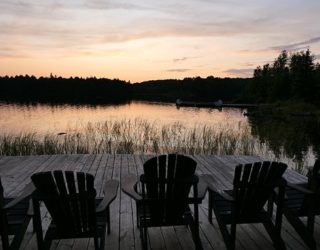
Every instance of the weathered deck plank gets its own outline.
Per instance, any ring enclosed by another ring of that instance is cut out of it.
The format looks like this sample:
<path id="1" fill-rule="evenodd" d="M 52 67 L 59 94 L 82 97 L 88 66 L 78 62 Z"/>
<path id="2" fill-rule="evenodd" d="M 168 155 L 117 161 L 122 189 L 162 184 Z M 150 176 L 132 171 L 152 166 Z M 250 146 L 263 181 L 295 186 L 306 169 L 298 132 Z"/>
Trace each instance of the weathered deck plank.
<path id="1" fill-rule="evenodd" d="M 89 172 L 95 176 L 95 185 L 98 196 L 103 196 L 103 187 L 106 181 L 110 179 L 119 180 L 121 185 L 122 177 L 128 174 L 133 174 L 138 177 L 143 171 L 143 163 L 152 156 L 145 155 L 116 155 L 99 154 L 95 155 L 69 155 L 37 156 L 20 156 L 16 157 L 6 156 L 0 156 L 0 172 L 6 195 L 13 196 L 19 194 L 30 180 L 30 176 L 35 172 L 62 169 Z M 111 207 L 111 233 L 106 238 L 106 249 L 128 250 L 141 249 L 140 233 L 137 227 L 135 202 L 119 190 L 117 197 Z M 222 189 L 231 189 L 234 169 L 237 164 L 256 161 L 261 158 L 254 156 L 208 156 L 198 155 L 193 157 L 198 163 L 197 174 L 212 174 Z M 167 227 L 149 229 L 150 243 L 151 249 L 194 249 L 191 233 L 186 227 Z M 237 231 L 237 249 L 272 249 L 272 242 L 262 226 L 258 225 L 241 225 Z M 208 222 L 207 196 L 199 209 L 200 227 L 200 235 L 204 249 L 226 249 L 214 216 L 213 225 Z M 78 249 L 89 250 L 94 249 L 93 239 L 71 240 L 54 241 L 50 249 L 65 249 Z M 299 249 L 306 249 L 305 245 L 284 218 L 282 234 L 288 248 Z M 30 224 L 20 249 L 37 249 L 36 239 L 32 229 L 32 222 Z M 306 177 L 288 169 L 285 174 L 288 181 L 298 183 L 306 180 Z M 44 231 L 49 224 L 51 218 L 46 210 L 42 208 L 42 220 Z M 316 221 L 315 232 L 320 232 L 320 221 L 317 217 Z M 320 240 L 316 239 L 319 248 Z"/>

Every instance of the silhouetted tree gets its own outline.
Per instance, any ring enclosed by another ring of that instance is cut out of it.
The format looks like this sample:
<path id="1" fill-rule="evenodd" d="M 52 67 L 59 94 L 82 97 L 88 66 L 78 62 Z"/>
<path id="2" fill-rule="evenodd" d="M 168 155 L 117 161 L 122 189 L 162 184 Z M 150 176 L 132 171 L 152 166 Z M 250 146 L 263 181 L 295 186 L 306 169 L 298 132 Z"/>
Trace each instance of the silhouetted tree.
<path id="1" fill-rule="evenodd" d="M 305 51 L 307 52 L 302 52 L 296 53 L 291 56 L 290 67 L 290 71 L 292 82 L 292 88 L 294 97 L 299 98 L 306 100 L 310 99 L 310 97 L 313 99 L 314 84 L 314 80 L 313 76 L 314 72 L 314 58 L 311 54 L 309 50 Z"/>
<path id="2" fill-rule="evenodd" d="M 314 57 L 309 50 L 296 53 L 294 53 L 289 57 L 287 51 L 282 51 L 278 57 L 275 60 L 272 65 L 268 64 L 263 65 L 263 67 L 259 66 L 254 70 L 253 80 L 244 95 L 245 98 L 252 102 L 272 102 L 280 100 L 301 100 L 319 105 L 320 87 L 319 65 L 314 63 Z"/>

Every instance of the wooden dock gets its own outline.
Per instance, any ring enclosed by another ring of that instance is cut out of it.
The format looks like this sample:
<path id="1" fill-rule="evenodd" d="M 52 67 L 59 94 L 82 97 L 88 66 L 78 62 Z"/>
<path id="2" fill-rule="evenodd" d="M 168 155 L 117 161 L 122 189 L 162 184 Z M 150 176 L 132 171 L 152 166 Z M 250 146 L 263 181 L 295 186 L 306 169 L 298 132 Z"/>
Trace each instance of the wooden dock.
<path id="1" fill-rule="evenodd" d="M 5 157 L 0 155 L 0 173 L 6 196 L 16 196 L 30 180 L 30 176 L 35 172 L 62 169 L 89 172 L 95 176 L 95 184 L 98 195 L 102 196 L 102 186 L 107 179 L 115 179 L 121 181 L 122 177 L 130 173 L 138 175 L 142 173 L 142 164 L 151 156 L 139 155 L 123 155 L 94 154 L 90 155 L 56 155 Z M 106 249 L 116 250 L 135 249 L 141 249 L 141 244 L 139 236 L 139 231 L 136 226 L 135 205 L 133 201 L 119 189 L 117 197 L 111 206 L 111 234 L 106 237 Z M 227 189 L 232 187 L 234 168 L 237 164 L 256 161 L 260 158 L 253 156 L 193 156 L 198 163 L 197 170 L 198 174 L 210 173 L 221 183 L 221 189 Z M 175 227 L 153 228 L 149 230 L 151 249 L 195 249 L 190 233 L 186 227 L 181 227 Z M 273 249 L 272 242 L 262 225 L 257 224 L 253 225 L 242 225 L 238 227 L 236 249 Z M 208 221 L 207 196 L 200 208 L 200 235 L 204 249 L 226 249 L 215 218 L 212 226 Z M 288 249 L 308 249 L 285 219 L 283 219 L 282 235 Z M 53 241 L 51 249 L 94 249 L 93 239 L 78 239 L 72 240 Z M 20 249 L 37 249 L 36 237 L 30 224 Z M 285 176 L 289 181 L 297 183 L 305 181 L 305 177 L 291 170 L 287 170 Z M 51 217 L 43 207 L 42 212 L 42 218 L 44 229 Z M 316 217 L 315 235 L 320 235 L 320 220 Z M 318 247 L 320 249 L 320 239 L 316 237 Z"/>

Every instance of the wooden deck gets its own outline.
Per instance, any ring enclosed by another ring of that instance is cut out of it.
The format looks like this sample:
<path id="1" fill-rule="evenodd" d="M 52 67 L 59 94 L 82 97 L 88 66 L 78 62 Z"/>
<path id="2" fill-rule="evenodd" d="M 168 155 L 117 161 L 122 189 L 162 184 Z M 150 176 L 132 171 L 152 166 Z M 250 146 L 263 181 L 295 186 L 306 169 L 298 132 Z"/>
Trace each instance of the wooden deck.
<path id="1" fill-rule="evenodd" d="M 99 154 L 95 155 L 54 155 L 10 157 L 0 157 L 0 173 L 6 196 L 16 196 L 30 180 L 30 176 L 36 172 L 60 169 L 90 172 L 95 176 L 95 183 L 98 195 L 102 196 L 102 186 L 107 179 L 115 179 L 121 181 L 122 177 L 130 173 L 138 176 L 142 171 L 142 163 L 151 156 L 133 155 L 116 155 Z M 111 206 L 111 234 L 106 237 L 106 249 L 141 249 L 141 243 L 136 225 L 135 206 L 134 202 L 119 189 L 118 196 Z M 221 189 L 231 188 L 235 164 L 257 161 L 259 157 L 249 156 L 193 156 L 198 163 L 197 174 L 209 173 L 218 179 L 221 185 Z M 168 227 L 164 228 L 154 228 L 149 230 L 151 249 L 194 249 L 191 235 L 186 227 Z M 272 242 L 261 224 L 243 225 L 238 227 L 236 249 L 273 249 Z M 208 221 L 207 196 L 200 208 L 200 233 L 204 249 L 226 249 L 216 221 L 211 225 Z M 284 218 L 282 235 L 288 249 L 306 249 L 305 245 Z M 51 249 L 94 249 L 92 239 L 82 239 L 78 240 L 72 240 L 54 241 Z M 22 244 L 21 249 L 37 249 L 35 234 L 32 233 L 32 222 L 29 227 Z M 304 181 L 306 178 L 288 169 L 285 175 L 288 180 L 296 183 Z M 50 216 L 43 207 L 42 214 L 44 228 L 48 223 Z M 316 218 L 315 235 L 320 235 L 320 220 Z M 318 248 L 320 247 L 320 239 L 316 237 Z"/>

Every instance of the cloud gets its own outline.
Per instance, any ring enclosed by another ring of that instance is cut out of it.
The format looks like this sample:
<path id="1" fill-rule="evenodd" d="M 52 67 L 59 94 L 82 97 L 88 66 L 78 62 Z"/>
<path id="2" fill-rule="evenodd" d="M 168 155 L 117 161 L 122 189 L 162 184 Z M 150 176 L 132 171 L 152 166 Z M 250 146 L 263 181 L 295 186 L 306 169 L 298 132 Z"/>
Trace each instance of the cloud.
<path id="1" fill-rule="evenodd" d="M 194 56 L 192 57 L 186 57 L 174 58 L 172 61 L 175 63 L 177 63 L 185 61 L 192 59 L 198 58 L 200 57 Z"/>
<path id="2" fill-rule="evenodd" d="M 191 69 L 169 69 L 165 71 L 170 72 L 177 72 L 181 73 L 191 71 Z"/>
<path id="3" fill-rule="evenodd" d="M 185 61 L 189 59 L 189 57 L 182 57 L 180 58 L 175 58 L 174 57 L 173 62 L 177 63 L 178 62 Z"/>
<path id="4" fill-rule="evenodd" d="M 145 6 L 137 4 L 133 4 L 133 3 L 117 1 L 113 2 L 109 1 L 93 0 L 87 0 L 84 4 L 84 6 L 89 8 L 96 9 L 102 9 L 106 10 L 107 9 L 111 10 L 114 9 L 133 10 L 138 10 L 149 9 L 145 7 Z"/>
<path id="5" fill-rule="evenodd" d="M 251 68 L 247 68 L 239 69 L 231 68 L 233 69 L 229 69 L 224 71 L 223 72 L 228 74 L 232 76 L 241 77 L 251 77 L 253 73 L 253 69 Z"/>
<path id="6" fill-rule="evenodd" d="M 319 43 L 320 41 L 320 35 L 319 37 L 315 37 L 311 39 L 300 42 L 295 43 L 286 45 L 275 46 L 267 48 L 270 50 L 280 51 L 285 50 L 290 51 L 306 49 L 310 44 Z"/>
<path id="7" fill-rule="evenodd" d="M 13 0 L 11 2 L 7 0 L 0 0 L 0 15 L 7 14 L 13 16 L 7 22 L 8 18 L 0 18 L 0 24 L 1 34 L 11 34 L 37 37 L 45 35 L 51 40 L 62 40 L 69 36 L 76 43 L 81 43 L 83 39 L 87 35 L 93 35 L 96 39 L 95 43 L 117 43 L 148 38 L 171 37 L 192 37 L 215 36 L 247 34 L 257 32 L 261 32 L 262 28 L 256 27 L 269 21 L 264 18 L 247 17 L 240 19 L 236 16 L 225 16 L 218 12 L 214 14 L 215 18 L 212 18 L 212 12 L 200 5 L 195 5 L 191 2 L 185 6 L 180 3 L 164 3 L 144 4 L 142 0 L 133 4 L 127 1 L 92 0 L 88 0 L 81 4 L 75 1 L 71 1 L 67 3 L 59 1 L 50 2 L 37 0 L 34 4 Z M 25 28 L 14 27 L 22 24 Z"/>

